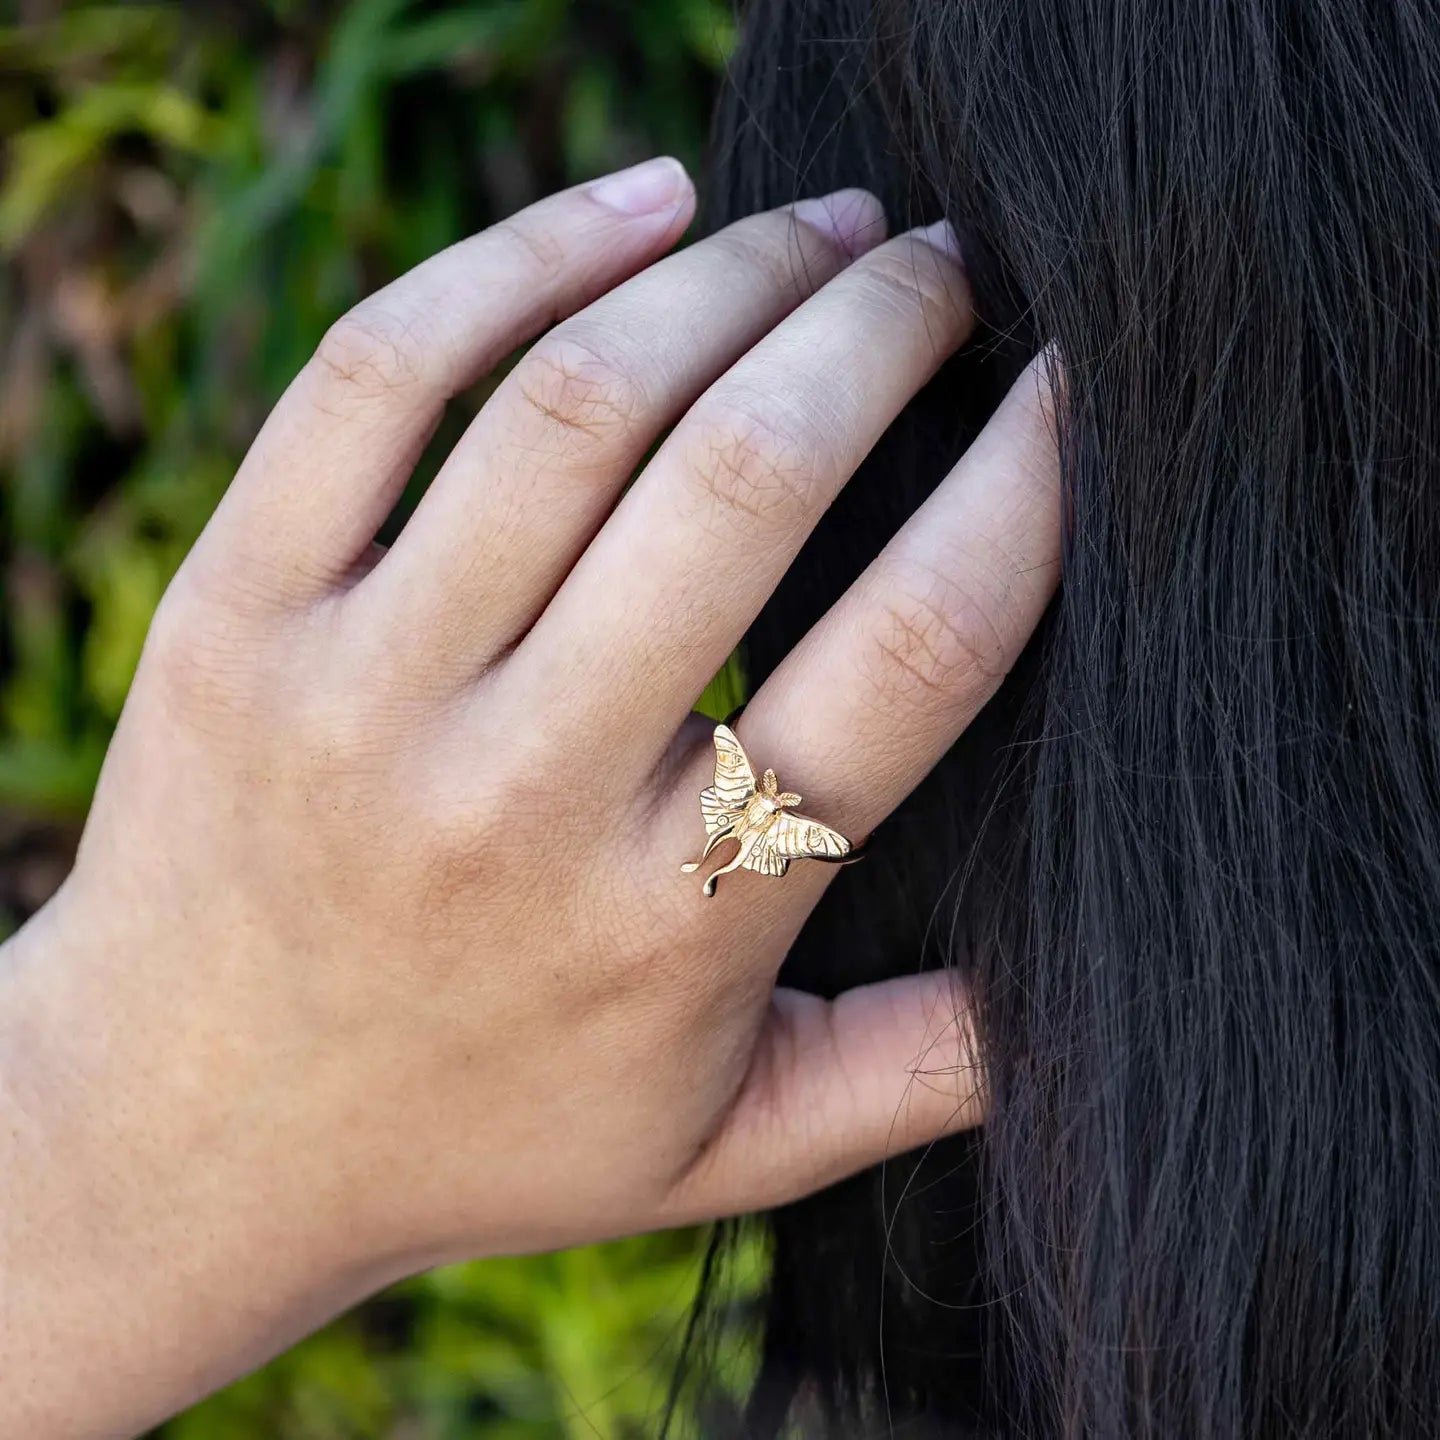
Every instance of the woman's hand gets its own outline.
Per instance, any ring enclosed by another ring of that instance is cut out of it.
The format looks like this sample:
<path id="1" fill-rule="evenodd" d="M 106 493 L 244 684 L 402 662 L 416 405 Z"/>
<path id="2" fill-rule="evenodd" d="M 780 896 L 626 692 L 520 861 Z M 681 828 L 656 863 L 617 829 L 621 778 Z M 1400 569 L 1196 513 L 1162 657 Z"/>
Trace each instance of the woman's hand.
<path id="1" fill-rule="evenodd" d="M 463 1256 L 542 1249 L 772 1205 L 979 1118 L 965 1007 L 942 976 L 905 978 L 825 1001 L 773 989 L 777 967 L 834 868 L 797 861 L 783 880 L 738 871 L 708 901 L 680 867 L 704 842 L 697 792 L 713 778 L 712 726 L 691 709 L 866 450 L 971 328 L 967 288 L 941 229 L 884 241 L 876 202 L 859 191 L 750 219 L 654 265 L 689 223 L 693 194 L 677 164 L 660 162 L 546 201 L 429 261 L 340 319 L 279 403 L 161 607 L 108 759 L 75 871 L 54 903 L 6 948 L 0 992 L 0 1430 L 7 1434 L 120 1433 L 154 1421 L 400 1273 Z M 1047 404 L 1032 369 L 955 471 L 756 695 L 736 728 L 758 769 L 771 764 L 809 812 L 858 841 L 915 786 L 993 691 L 1043 611 L 1056 576 L 1059 506 Z M 498 386 L 388 553 L 372 541 L 451 396 L 559 319 Z M 70 1375 L 77 1354 L 104 1357 L 83 1388 Z"/>

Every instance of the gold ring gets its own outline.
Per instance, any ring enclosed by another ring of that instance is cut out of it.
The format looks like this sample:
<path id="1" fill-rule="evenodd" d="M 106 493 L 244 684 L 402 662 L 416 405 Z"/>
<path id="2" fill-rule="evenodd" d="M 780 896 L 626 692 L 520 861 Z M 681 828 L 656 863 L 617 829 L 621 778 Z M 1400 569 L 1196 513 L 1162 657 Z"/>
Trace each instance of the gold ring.
<path id="1" fill-rule="evenodd" d="M 702 887 L 705 897 L 714 896 L 719 876 L 743 868 L 774 877 L 783 876 L 793 859 L 815 859 L 835 863 L 858 857 L 850 841 L 834 829 L 793 810 L 802 802 L 799 795 L 781 791 L 774 771 L 767 768 L 758 782 L 743 748 L 728 724 L 719 724 L 714 731 L 716 762 L 714 784 L 700 791 L 700 806 L 708 836 L 699 860 L 682 864 L 682 873 L 694 873 L 718 845 L 727 840 L 739 842 L 736 856 L 708 876 Z"/>

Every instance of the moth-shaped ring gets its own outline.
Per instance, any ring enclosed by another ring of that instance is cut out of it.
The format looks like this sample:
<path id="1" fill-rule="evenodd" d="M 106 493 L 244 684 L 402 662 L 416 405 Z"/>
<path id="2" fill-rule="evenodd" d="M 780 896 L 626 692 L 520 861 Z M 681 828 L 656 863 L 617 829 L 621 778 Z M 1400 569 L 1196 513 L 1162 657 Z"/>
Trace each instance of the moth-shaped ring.
<path id="1" fill-rule="evenodd" d="M 719 876 L 743 867 L 770 876 L 784 876 L 792 859 L 815 859 L 838 864 L 859 857 L 850 841 L 833 828 L 793 811 L 801 802 L 801 796 L 780 791 L 774 770 L 766 769 L 759 783 L 738 739 L 728 725 L 720 724 L 714 730 L 716 760 L 714 784 L 700 792 L 700 805 L 708 836 L 699 860 L 682 864 L 682 873 L 695 873 L 718 845 L 730 839 L 739 843 L 735 857 L 709 875 L 702 886 L 705 897 L 714 896 Z"/>

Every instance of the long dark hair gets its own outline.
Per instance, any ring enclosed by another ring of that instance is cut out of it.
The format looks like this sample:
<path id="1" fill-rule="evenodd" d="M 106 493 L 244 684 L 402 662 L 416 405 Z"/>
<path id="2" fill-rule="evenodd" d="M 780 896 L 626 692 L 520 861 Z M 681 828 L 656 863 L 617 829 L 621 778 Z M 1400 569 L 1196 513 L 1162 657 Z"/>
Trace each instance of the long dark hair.
<path id="1" fill-rule="evenodd" d="M 748 640 L 752 679 L 761 680 L 943 473 L 1031 352 L 1053 338 L 1064 360 L 1064 548 L 1060 594 L 1040 634 L 981 720 L 831 889 L 789 959 L 786 981 L 825 992 L 918 966 L 954 963 L 973 977 L 991 1091 L 985 1128 L 777 1213 L 764 1354 L 747 1433 L 1029 1437 L 1426 1435 L 1440 1428 L 1440 367 L 1440 15 L 1422 0 L 752 0 L 715 140 L 710 223 L 840 185 L 865 184 L 885 198 L 894 228 L 947 214 L 961 235 L 984 327 L 915 403 L 833 509 Z"/>

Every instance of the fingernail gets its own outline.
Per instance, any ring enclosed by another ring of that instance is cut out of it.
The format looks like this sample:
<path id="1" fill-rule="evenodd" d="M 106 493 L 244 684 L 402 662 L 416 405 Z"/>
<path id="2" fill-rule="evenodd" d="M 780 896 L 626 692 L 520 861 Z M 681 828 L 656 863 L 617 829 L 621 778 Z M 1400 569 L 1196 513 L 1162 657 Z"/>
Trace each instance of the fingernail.
<path id="1" fill-rule="evenodd" d="M 623 214 L 638 216 L 652 213 L 679 203 L 690 188 L 690 180 L 682 164 L 671 156 L 654 158 L 603 178 L 590 187 L 590 196 L 600 203 Z"/>
<path id="2" fill-rule="evenodd" d="M 872 248 L 886 237 L 886 217 L 880 201 L 867 190 L 851 188 L 838 191 L 826 196 L 799 200 L 790 209 L 794 216 L 836 243 L 853 259 Z"/>
<path id="3" fill-rule="evenodd" d="M 954 231 L 948 220 L 942 219 L 928 226 L 913 230 L 911 234 L 934 249 L 945 255 L 963 269 L 964 262 L 959 243 Z"/>

